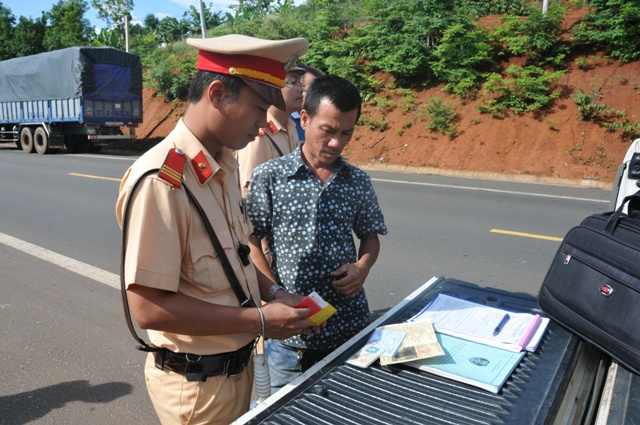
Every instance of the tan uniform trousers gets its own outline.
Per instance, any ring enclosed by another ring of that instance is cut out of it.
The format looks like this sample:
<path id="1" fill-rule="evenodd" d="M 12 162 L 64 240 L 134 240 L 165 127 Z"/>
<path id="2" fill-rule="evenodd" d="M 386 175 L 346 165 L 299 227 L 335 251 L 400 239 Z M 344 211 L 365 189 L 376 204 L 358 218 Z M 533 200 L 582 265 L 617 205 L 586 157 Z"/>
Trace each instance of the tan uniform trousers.
<path id="1" fill-rule="evenodd" d="M 147 388 L 150 398 L 162 425 L 227 425 L 234 421 L 249 410 L 253 381 L 253 361 L 251 361 L 242 373 L 232 377 L 222 376 L 208 377 L 206 382 L 188 382 L 183 375 L 167 370 L 161 370 L 155 367 L 154 357 L 152 353 L 147 356 L 145 367 L 145 375 Z"/>

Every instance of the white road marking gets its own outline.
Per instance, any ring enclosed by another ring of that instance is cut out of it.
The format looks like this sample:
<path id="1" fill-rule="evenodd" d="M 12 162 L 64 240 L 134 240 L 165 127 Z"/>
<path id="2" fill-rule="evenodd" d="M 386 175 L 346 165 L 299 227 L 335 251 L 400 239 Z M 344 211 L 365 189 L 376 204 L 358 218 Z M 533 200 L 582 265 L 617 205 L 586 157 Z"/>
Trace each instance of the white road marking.
<path id="1" fill-rule="evenodd" d="M 578 201 L 582 201 L 600 203 L 609 203 L 609 200 L 602 200 L 567 196 L 536 193 L 513 191 L 477 187 L 473 187 L 441 184 L 395 180 L 372 178 L 371 181 L 378 181 L 382 182 L 395 183 L 436 187 L 452 189 L 456 189 L 480 191 L 527 196 L 561 199 Z"/>
<path id="2" fill-rule="evenodd" d="M 116 289 L 120 289 L 120 276 L 85 263 L 76 260 L 57 253 L 44 248 L 13 237 L 0 232 L 0 243 L 60 267 Z"/>

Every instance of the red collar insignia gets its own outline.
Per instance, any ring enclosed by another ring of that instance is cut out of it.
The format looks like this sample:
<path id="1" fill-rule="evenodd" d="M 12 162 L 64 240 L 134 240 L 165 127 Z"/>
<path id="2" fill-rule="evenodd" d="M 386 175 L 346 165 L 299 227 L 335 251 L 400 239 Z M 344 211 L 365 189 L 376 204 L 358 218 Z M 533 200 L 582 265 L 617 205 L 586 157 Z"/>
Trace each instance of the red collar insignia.
<path id="1" fill-rule="evenodd" d="M 199 180 L 201 184 L 205 184 L 204 183 L 213 173 L 210 164 L 209 164 L 203 151 L 200 151 L 191 161 L 192 165 Z"/>
<path id="2" fill-rule="evenodd" d="M 278 129 L 275 123 L 271 120 L 268 123 L 268 127 L 271 133 L 274 134 L 275 134 Z"/>

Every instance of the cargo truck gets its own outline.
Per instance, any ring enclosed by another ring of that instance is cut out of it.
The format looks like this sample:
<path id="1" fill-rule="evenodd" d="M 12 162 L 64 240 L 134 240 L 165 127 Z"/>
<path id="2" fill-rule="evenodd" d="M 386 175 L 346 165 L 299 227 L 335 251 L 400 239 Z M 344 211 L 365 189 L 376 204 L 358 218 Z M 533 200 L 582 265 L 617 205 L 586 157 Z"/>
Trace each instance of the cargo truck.
<path id="1" fill-rule="evenodd" d="M 25 152 L 44 154 L 64 148 L 68 151 L 79 152 L 98 151 L 100 141 L 135 138 L 135 129 L 142 121 L 142 68 L 139 56 L 109 47 L 72 47 L 63 49 L 4 61 L 0 62 L 0 142 L 13 142 Z M 129 133 L 123 135 L 123 129 Z"/>

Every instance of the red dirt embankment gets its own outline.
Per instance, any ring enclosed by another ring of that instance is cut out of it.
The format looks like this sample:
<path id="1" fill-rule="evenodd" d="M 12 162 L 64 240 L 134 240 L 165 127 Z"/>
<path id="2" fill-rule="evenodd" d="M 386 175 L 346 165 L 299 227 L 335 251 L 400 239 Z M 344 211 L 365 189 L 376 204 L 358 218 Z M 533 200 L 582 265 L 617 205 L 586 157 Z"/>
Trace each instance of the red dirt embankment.
<path id="1" fill-rule="evenodd" d="M 406 99 L 389 90 L 377 95 L 388 99 L 385 108 L 368 105 L 363 108 L 363 118 L 386 122 L 387 128 L 384 133 L 359 124 L 352 140 L 344 152 L 349 161 L 361 166 L 434 173 L 454 171 L 479 175 L 498 174 L 506 178 L 533 180 L 565 179 L 586 181 L 595 186 L 605 187 L 613 182 L 617 167 L 621 162 L 632 140 L 624 139 L 621 131 L 609 132 L 601 123 L 582 121 L 575 101 L 571 96 L 578 88 L 587 93 L 600 92 L 597 102 L 617 111 L 626 111 L 626 118 L 632 122 L 640 121 L 640 62 L 622 64 L 589 54 L 581 58 L 581 68 L 571 63 L 566 74 L 558 81 L 556 90 L 563 93 L 548 110 L 537 116 L 530 113 L 498 119 L 477 110 L 478 101 L 466 101 L 444 94 L 441 86 L 418 92 L 412 111 L 403 112 Z M 167 135 L 185 111 L 185 104 L 168 102 L 154 95 L 152 90 L 144 89 L 144 124 L 136 131 L 139 138 L 159 139 Z M 428 129 L 425 119 L 424 106 L 436 97 L 453 105 L 458 115 L 457 135 L 454 139 Z M 154 140 L 141 143 L 141 147 L 153 144 Z"/>

